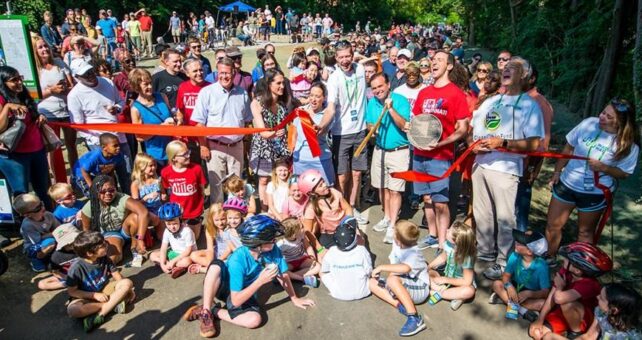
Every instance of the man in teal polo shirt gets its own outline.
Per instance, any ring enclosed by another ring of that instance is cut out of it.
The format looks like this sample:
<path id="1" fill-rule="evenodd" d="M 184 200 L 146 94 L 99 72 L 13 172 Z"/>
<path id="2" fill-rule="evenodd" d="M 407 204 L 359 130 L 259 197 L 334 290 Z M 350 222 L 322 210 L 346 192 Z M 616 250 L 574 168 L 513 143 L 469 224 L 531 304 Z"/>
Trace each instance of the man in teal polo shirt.
<path id="1" fill-rule="evenodd" d="M 385 106 L 386 112 L 376 133 L 376 143 L 371 165 L 371 182 L 372 186 L 379 189 L 380 198 L 384 212 L 384 218 L 372 228 L 376 231 L 387 231 L 383 241 L 390 244 L 393 242 L 393 232 L 402 201 L 401 193 L 405 191 L 405 180 L 391 178 L 391 173 L 404 171 L 408 170 L 410 161 L 409 144 L 404 128 L 405 124 L 410 120 L 410 107 L 406 98 L 390 91 L 390 82 L 386 73 L 378 73 L 372 76 L 370 82 L 374 97 L 368 101 L 366 111 L 366 123 L 370 126 L 375 125 L 380 115 Z"/>

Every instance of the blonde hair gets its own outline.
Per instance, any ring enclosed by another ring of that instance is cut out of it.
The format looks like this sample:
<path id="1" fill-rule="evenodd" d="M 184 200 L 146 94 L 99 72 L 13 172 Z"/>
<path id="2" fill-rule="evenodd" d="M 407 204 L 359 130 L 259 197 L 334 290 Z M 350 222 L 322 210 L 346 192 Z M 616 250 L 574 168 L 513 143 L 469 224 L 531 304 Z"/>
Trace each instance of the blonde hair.
<path id="1" fill-rule="evenodd" d="M 146 180 L 144 173 L 147 167 L 156 162 L 152 157 L 144 153 L 138 153 L 134 161 L 134 165 L 131 176 L 131 181 L 138 181 L 140 184 Z"/>
<path id="2" fill-rule="evenodd" d="M 461 265 L 469 257 L 474 264 L 477 251 L 476 248 L 476 241 L 475 230 L 470 226 L 460 221 L 456 221 L 450 226 L 453 228 L 452 235 L 455 246 L 455 262 Z"/>
<path id="3" fill-rule="evenodd" d="M 29 212 L 34 210 L 36 206 L 38 206 L 42 201 L 35 195 L 30 193 L 26 193 L 18 196 L 14 198 L 13 203 L 13 207 L 21 216 Z"/>
<path id="4" fill-rule="evenodd" d="M 152 77 L 150 72 L 145 69 L 139 68 L 135 68 L 129 72 L 128 77 L 130 86 L 133 91 L 140 92 L 140 85 L 142 81 L 152 82 Z"/>
<path id="5" fill-rule="evenodd" d="M 172 140 L 166 147 L 166 152 L 168 160 L 172 165 L 174 161 L 174 157 L 182 151 L 186 151 L 188 149 L 186 144 L 184 142 L 177 140 Z"/>
<path id="6" fill-rule="evenodd" d="M 477 64 L 474 74 L 471 78 L 471 81 L 477 81 L 477 70 L 478 70 L 480 66 L 485 66 L 488 70 L 487 76 L 492 71 L 493 71 L 493 64 L 487 61 L 482 61 Z"/>
<path id="7" fill-rule="evenodd" d="M 225 215 L 227 213 L 223 210 L 222 203 L 214 203 L 210 206 L 205 218 L 205 228 L 207 233 L 213 238 L 215 238 L 217 234 L 217 229 L 214 223 L 214 216 Z"/>
<path id="8" fill-rule="evenodd" d="M 47 194 L 55 201 L 56 201 L 64 197 L 67 193 L 72 192 L 73 194 L 73 190 L 70 184 L 61 182 L 57 183 L 56 183 L 49 188 Z"/>
<path id="9" fill-rule="evenodd" d="M 49 51 L 49 56 L 47 59 L 47 64 L 50 64 L 57 68 L 58 66 L 54 65 L 53 53 L 50 46 L 49 45 L 43 38 L 37 35 L 33 35 L 32 38 L 32 44 L 36 65 L 37 70 L 41 70 L 45 65 L 43 65 L 38 54 L 37 49 L 37 45 L 39 41 L 44 41 L 46 46 Z"/>
<path id="10" fill-rule="evenodd" d="M 416 245 L 419 238 L 420 231 L 418 226 L 414 223 L 410 221 L 406 220 L 399 220 L 395 226 L 395 234 L 398 240 L 403 246 L 407 247 L 411 247 Z"/>
<path id="11" fill-rule="evenodd" d="M 224 187 L 227 193 L 234 193 L 234 194 L 242 190 L 246 184 L 245 181 L 235 174 L 233 174 L 225 180 Z"/>
<path id="12" fill-rule="evenodd" d="M 274 163 L 273 168 L 271 174 L 271 181 L 274 183 L 275 187 L 282 184 L 286 184 L 287 186 L 290 176 L 292 175 L 290 171 L 288 162 L 284 160 L 278 160 Z M 277 175 L 277 171 L 276 171 L 278 167 L 284 167 L 288 169 L 288 177 L 283 181 L 280 180 Z"/>
<path id="13" fill-rule="evenodd" d="M 298 234 L 303 227 L 301 220 L 295 217 L 288 217 L 281 222 L 284 228 L 284 236 L 287 240 L 291 240 L 292 238 Z"/>

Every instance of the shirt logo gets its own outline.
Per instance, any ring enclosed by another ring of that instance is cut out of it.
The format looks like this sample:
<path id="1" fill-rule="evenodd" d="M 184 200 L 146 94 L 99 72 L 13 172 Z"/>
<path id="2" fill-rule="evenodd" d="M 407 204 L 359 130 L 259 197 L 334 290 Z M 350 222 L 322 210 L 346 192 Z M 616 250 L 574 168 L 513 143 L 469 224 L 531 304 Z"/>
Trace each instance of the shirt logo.
<path id="1" fill-rule="evenodd" d="M 486 115 L 484 123 L 487 130 L 490 131 L 494 131 L 498 129 L 501 123 L 501 115 L 495 111 L 491 111 Z"/>

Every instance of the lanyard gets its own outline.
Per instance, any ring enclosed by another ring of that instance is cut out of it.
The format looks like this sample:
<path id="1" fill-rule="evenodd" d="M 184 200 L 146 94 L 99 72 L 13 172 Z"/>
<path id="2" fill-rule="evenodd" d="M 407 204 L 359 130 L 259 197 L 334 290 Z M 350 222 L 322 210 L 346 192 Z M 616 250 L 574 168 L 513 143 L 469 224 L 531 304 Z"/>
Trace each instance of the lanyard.
<path id="1" fill-rule="evenodd" d="M 598 145 L 597 141 L 601 135 L 602 134 L 602 130 L 601 129 L 598 133 L 588 144 L 589 147 L 587 153 L 587 158 L 591 158 L 590 156 L 592 151 L 596 145 Z M 597 159 L 598 161 L 602 160 L 605 154 L 608 149 L 604 148 L 601 153 Z M 588 161 L 585 161 L 585 172 L 589 172 L 588 165 Z"/>
<path id="2" fill-rule="evenodd" d="M 358 92 L 358 87 L 356 73 L 356 69 L 354 69 L 353 72 L 354 79 L 352 82 L 351 79 L 352 77 L 349 78 L 342 69 L 343 74 L 344 82 L 346 89 L 346 95 L 348 100 L 347 105 L 348 107 L 352 108 L 352 103 L 354 99 L 355 99 Z M 349 83 L 353 82 L 352 91 L 351 93 L 350 88 Z"/>
<path id="3" fill-rule="evenodd" d="M 517 267 L 516 274 L 517 290 L 518 294 L 530 280 L 532 275 L 532 272 L 534 271 L 530 270 L 530 269 L 536 260 L 531 261 L 531 266 L 530 264 L 529 268 L 525 268 L 526 270 L 526 276 L 524 280 L 521 279 L 521 269 L 523 265 L 522 260 L 524 259 L 520 259 L 519 265 Z"/>

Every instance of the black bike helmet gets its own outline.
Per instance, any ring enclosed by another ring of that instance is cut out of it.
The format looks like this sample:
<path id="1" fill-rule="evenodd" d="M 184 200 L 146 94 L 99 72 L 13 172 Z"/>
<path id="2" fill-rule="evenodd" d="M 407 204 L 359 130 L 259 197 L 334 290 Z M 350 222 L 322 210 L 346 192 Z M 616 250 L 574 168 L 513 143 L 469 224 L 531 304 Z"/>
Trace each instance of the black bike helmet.
<path id="1" fill-rule="evenodd" d="M 248 218 L 237 228 L 242 244 L 250 248 L 254 248 L 264 244 L 272 242 L 277 238 L 284 235 L 283 227 L 280 222 L 266 215 L 255 215 Z"/>
<path id="2" fill-rule="evenodd" d="M 344 217 L 335 231 L 334 235 L 333 235 L 335 243 L 339 250 L 344 251 L 349 251 L 356 247 L 357 243 L 357 233 L 358 223 L 354 217 L 350 216 Z"/>

